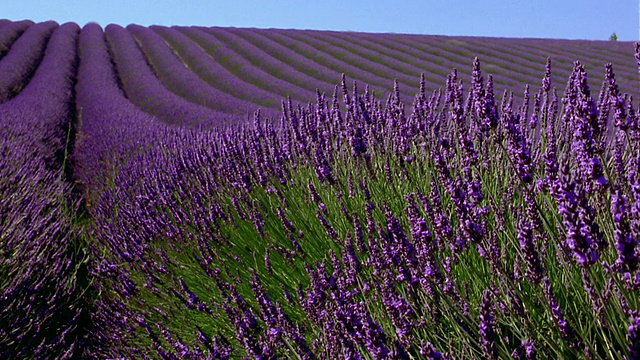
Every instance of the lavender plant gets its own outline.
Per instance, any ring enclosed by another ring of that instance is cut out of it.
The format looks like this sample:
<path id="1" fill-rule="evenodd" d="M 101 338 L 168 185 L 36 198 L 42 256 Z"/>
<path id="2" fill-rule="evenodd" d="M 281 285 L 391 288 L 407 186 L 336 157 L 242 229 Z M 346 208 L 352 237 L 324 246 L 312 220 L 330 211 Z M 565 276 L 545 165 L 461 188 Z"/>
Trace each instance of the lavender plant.
<path id="1" fill-rule="evenodd" d="M 610 79 L 598 102 L 590 97 L 583 68 L 577 63 L 558 112 L 550 79 L 550 62 L 535 102 L 517 105 L 510 95 L 500 104 L 493 94 L 492 79 L 485 83 L 477 59 L 468 94 L 454 70 L 444 92 L 427 93 L 424 84 L 415 98 L 412 114 L 407 117 L 397 89 L 383 102 L 367 91 L 349 90 L 344 79 L 330 100 L 319 93 L 316 105 L 296 106 L 284 101 L 281 121 L 263 120 L 258 112 L 250 125 L 231 131 L 220 129 L 217 133 L 183 132 L 191 146 L 177 145 L 169 135 L 159 135 L 162 151 L 147 151 L 118 176 L 123 187 L 118 196 L 122 205 L 117 214 L 103 212 L 104 222 L 118 225 L 99 228 L 104 239 L 130 237 L 135 255 L 118 250 L 116 257 L 127 263 L 127 280 L 110 285 L 129 290 L 122 304 L 130 314 L 118 331 L 134 327 L 123 354 L 157 352 L 160 356 L 196 358 L 201 356 L 273 358 L 459 358 L 634 357 L 635 315 L 637 310 L 638 246 L 633 240 L 635 190 L 628 182 L 635 178 L 632 139 L 619 146 L 618 155 L 601 147 L 619 130 L 636 140 L 636 127 L 618 125 L 637 122 L 636 115 L 601 115 L 599 106 L 609 101 L 625 102 L 617 107 L 636 109 L 623 98 L 612 98 L 613 83 Z M 609 168 L 616 155 L 624 165 L 622 174 L 612 176 Z M 146 182 L 130 181 L 144 172 Z M 154 173 L 147 171 L 149 163 L 156 164 Z"/>

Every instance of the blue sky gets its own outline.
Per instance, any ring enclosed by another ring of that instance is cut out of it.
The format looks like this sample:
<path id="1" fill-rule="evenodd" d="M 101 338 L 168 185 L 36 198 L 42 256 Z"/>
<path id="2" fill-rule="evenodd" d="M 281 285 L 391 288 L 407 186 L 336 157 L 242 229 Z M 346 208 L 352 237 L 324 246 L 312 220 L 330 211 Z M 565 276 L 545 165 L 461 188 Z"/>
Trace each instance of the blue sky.
<path id="1" fill-rule="evenodd" d="M 421 0 L 398 1 L 300 0 L 192 0 L 188 1 L 152 0 L 23 0 L 15 1 L 5 0 L 0 16 L 11 20 L 30 19 L 35 21 L 52 20 L 63 22 L 72 21 L 81 25 L 94 21 L 104 26 L 110 23 L 125 25 L 132 23 L 139 24 L 225 26 L 271 28 L 282 28 L 426 34 L 580 39 L 607 40 L 614 31 L 620 41 L 630 41 L 639 39 L 638 0 Z"/>

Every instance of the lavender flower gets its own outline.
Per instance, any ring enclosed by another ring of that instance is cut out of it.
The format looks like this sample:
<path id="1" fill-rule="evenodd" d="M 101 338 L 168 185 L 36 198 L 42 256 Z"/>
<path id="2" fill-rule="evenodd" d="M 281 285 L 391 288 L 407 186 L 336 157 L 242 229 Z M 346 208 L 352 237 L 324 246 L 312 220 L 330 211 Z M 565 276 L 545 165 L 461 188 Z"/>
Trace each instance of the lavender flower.
<path id="1" fill-rule="evenodd" d="M 495 329 L 496 325 L 493 313 L 492 298 L 491 290 L 485 290 L 483 293 L 479 317 L 480 325 L 479 333 L 480 335 L 480 341 L 484 352 L 487 357 L 493 359 L 497 359 L 498 357 L 497 349 L 495 343 Z"/>
<path id="2" fill-rule="evenodd" d="M 635 360 L 640 359 L 640 314 L 636 314 L 631 317 L 631 322 L 628 328 L 628 332 L 629 348 L 628 346 L 629 355 L 628 360 Z"/>
<path id="3" fill-rule="evenodd" d="M 559 304 L 553 289 L 553 287 L 548 277 L 546 275 L 543 279 L 543 289 L 548 305 L 551 310 L 551 315 L 559 331 L 561 336 L 564 340 L 569 341 L 572 345 L 578 342 L 575 332 L 571 325 L 567 322 L 566 317 Z"/>

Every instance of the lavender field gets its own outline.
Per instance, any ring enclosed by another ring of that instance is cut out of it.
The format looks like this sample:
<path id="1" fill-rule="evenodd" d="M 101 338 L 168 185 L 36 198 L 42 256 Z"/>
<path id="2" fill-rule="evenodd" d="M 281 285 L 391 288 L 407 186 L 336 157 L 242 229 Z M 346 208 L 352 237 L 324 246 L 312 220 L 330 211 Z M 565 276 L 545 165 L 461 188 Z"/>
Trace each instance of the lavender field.
<path id="1" fill-rule="evenodd" d="M 640 359 L 640 45 L 627 42 L 464 37 L 268 29 L 100 25 L 0 20 L 0 359 Z"/>

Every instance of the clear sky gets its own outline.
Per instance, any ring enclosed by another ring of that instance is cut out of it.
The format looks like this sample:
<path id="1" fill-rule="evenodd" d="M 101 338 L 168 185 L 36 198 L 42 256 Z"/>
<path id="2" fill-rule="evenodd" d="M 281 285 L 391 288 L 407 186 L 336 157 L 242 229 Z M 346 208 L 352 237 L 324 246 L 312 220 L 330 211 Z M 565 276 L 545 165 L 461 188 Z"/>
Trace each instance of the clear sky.
<path id="1" fill-rule="evenodd" d="M 350 0 L 185 0 L 179 1 L 161 0 L 2 0 L 0 17 L 12 20 L 30 19 L 36 21 L 55 20 L 60 23 L 71 21 L 83 25 L 89 22 L 96 22 L 103 26 L 113 22 L 121 25 L 134 24 L 225 26 L 269 28 L 284 28 L 376 32 L 452 35 L 581 39 L 607 40 L 614 31 L 621 41 L 639 40 L 639 0 L 392 0 Z"/>

